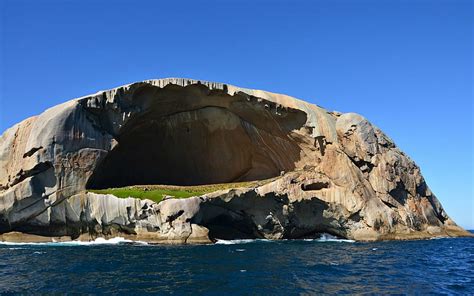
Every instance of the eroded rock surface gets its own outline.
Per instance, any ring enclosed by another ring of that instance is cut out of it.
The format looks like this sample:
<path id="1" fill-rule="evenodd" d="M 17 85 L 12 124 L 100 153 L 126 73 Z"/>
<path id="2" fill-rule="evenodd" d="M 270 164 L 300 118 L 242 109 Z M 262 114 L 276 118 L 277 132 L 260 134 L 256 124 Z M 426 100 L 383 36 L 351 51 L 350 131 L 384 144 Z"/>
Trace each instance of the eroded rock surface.
<path id="1" fill-rule="evenodd" d="M 359 114 L 332 112 L 288 96 L 211 82 L 172 78 L 135 83 L 70 101 L 47 110 L 40 115 L 29 118 L 7 130 L 0 138 L 0 233 L 19 232 L 38 235 L 78 238 L 121 235 L 140 240 L 164 243 L 206 243 L 216 238 L 265 238 L 274 239 L 310 237 L 325 232 L 356 240 L 402 239 L 470 235 L 451 220 L 425 182 L 418 166 L 396 147 L 392 140 Z M 269 179 L 264 185 L 220 191 L 186 199 L 167 199 L 157 204 L 151 201 L 89 193 L 87 189 L 142 184 L 193 185 Z"/>

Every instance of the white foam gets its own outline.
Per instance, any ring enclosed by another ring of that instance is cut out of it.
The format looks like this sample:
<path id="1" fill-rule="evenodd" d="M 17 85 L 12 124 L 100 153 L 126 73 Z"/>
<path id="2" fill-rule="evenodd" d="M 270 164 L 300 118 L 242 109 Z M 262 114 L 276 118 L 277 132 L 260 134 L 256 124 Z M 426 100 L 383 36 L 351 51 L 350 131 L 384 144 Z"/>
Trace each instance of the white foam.
<path id="1" fill-rule="evenodd" d="M 126 239 L 122 237 L 113 237 L 115 238 L 107 239 L 101 238 L 97 238 L 93 241 L 71 241 L 59 242 L 54 240 L 54 238 L 52 242 L 42 242 L 38 243 L 28 242 L 0 242 L 0 245 L 35 245 L 58 246 L 83 246 L 106 245 L 112 245 L 124 243 L 132 243 L 144 245 L 147 245 L 148 243 L 141 241 L 134 241 Z"/>
<path id="2" fill-rule="evenodd" d="M 271 240 L 265 239 L 240 239 L 230 240 L 216 239 L 218 240 L 214 243 L 217 244 L 231 245 L 238 244 L 243 244 L 259 242 L 271 242 Z"/>
<path id="3" fill-rule="evenodd" d="M 122 237 L 115 237 L 110 239 L 106 239 L 102 238 L 98 237 L 100 238 L 97 238 L 93 241 L 78 241 L 58 242 L 53 242 L 54 244 L 71 245 L 111 245 L 123 243 L 134 243 L 132 242 L 134 241 L 125 239 Z"/>
<path id="4" fill-rule="evenodd" d="M 325 233 L 323 233 L 320 238 L 310 239 L 304 239 L 304 241 L 308 241 L 323 242 L 340 242 L 353 243 L 356 241 L 347 239 L 342 239 L 332 235 Z"/>
<path id="5" fill-rule="evenodd" d="M 280 240 L 257 239 L 240 239 L 230 240 L 216 239 L 218 240 L 214 243 L 217 244 L 231 245 L 240 244 L 254 243 L 263 242 L 268 242 L 287 241 L 286 239 Z M 320 238 L 308 239 L 303 239 L 303 241 L 312 242 L 328 242 L 349 243 L 353 243 L 356 241 L 347 239 L 342 239 L 332 235 L 325 233 L 323 233 Z M 292 241 L 299 241 L 296 239 Z"/>
<path id="6" fill-rule="evenodd" d="M 454 238 L 452 237 L 444 236 L 440 236 L 438 237 L 433 237 L 429 239 L 432 240 L 436 240 L 441 239 Z"/>

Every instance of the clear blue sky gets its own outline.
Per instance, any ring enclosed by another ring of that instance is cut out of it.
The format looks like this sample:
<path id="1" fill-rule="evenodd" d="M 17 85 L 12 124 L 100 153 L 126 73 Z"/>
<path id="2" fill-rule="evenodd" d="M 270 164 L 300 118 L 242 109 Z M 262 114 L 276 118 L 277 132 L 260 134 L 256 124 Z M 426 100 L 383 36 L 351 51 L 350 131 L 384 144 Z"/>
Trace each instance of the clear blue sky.
<path id="1" fill-rule="evenodd" d="M 224 82 L 244 87 L 262 89 L 291 95 L 317 104 L 331 110 L 360 113 L 377 125 L 419 164 L 428 183 L 448 212 L 461 226 L 474 229 L 473 154 L 473 1 L 237 1 L 197 1 L 187 4 L 181 1 L 44 1 L 1 0 L 0 132 L 26 117 L 41 113 L 44 109 L 69 99 L 139 80 L 175 76 Z"/>

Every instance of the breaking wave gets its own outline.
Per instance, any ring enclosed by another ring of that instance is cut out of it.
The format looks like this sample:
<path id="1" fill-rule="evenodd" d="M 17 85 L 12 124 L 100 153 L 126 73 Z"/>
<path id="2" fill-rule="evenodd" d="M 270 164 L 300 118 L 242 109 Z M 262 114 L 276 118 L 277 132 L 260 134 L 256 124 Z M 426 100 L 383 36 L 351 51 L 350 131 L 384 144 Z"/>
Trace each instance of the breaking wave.
<path id="1" fill-rule="evenodd" d="M 230 245 L 239 244 L 255 243 L 260 242 L 272 242 L 272 240 L 264 239 L 239 239 L 229 240 L 217 239 L 215 243 L 216 244 Z"/>
<path id="2" fill-rule="evenodd" d="M 126 244 L 131 244 L 148 245 L 148 242 L 128 240 L 122 237 L 115 237 L 109 239 L 101 238 L 97 238 L 92 241 L 71 241 L 59 242 L 54 240 L 54 238 L 52 242 L 0 242 L 0 245 L 10 245 L 14 246 L 29 245 L 33 245 L 56 246 L 84 246 L 107 245 L 114 245 L 128 243 Z"/>
<path id="3" fill-rule="evenodd" d="M 241 244 L 255 243 L 266 242 L 274 242 L 289 241 L 287 240 L 280 240 L 258 239 L 241 239 L 229 240 L 217 239 L 215 243 L 216 244 L 230 245 Z M 335 236 L 325 233 L 323 233 L 319 238 L 303 239 L 302 240 L 302 241 L 311 242 L 330 242 L 349 243 L 353 243 L 356 241 L 352 240 L 339 238 Z M 296 239 L 291 241 L 300 241 Z"/>
<path id="4" fill-rule="evenodd" d="M 311 239 L 304 239 L 304 241 L 308 241 L 325 242 L 340 242 L 353 243 L 356 241 L 352 240 L 339 238 L 335 236 L 325 233 L 323 233 L 319 238 Z"/>
<path id="5" fill-rule="evenodd" d="M 0 242 L 0 245 L 18 246 L 22 246 L 29 245 L 36 246 L 40 245 L 45 246 L 85 246 L 108 245 L 131 244 L 144 245 L 148 245 L 148 242 L 128 240 L 122 237 L 116 237 L 108 239 L 102 238 L 97 238 L 92 241 L 64 241 L 62 242 L 53 240 L 52 242 Z M 237 239 L 229 240 L 217 239 L 215 244 L 220 245 L 233 245 L 255 243 L 267 243 L 287 241 L 295 241 L 318 242 L 339 242 L 352 243 L 356 241 L 346 239 L 342 239 L 332 235 L 328 234 L 322 234 L 320 238 L 316 238 L 297 240 L 280 240 L 258 239 Z"/>

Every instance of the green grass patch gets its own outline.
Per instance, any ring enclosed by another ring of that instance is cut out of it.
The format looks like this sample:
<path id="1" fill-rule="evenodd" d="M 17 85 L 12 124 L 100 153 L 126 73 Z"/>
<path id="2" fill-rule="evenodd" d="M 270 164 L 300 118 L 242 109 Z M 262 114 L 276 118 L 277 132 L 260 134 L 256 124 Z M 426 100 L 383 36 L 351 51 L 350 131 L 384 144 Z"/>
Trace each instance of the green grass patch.
<path id="1" fill-rule="evenodd" d="M 143 190 L 139 188 L 127 187 L 121 188 L 114 188 L 94 190 L 87 190 L 90 192 L 101 194 L 111 194 L 116 196 L 120 198 L 126 198 L 131 197 L 143 199 L 149 199 L 154 201 L 158 203 L 167 195 L 172 196 L 175 198 L 185 198 L 193 196 L 198 196 L 204 194 L 204 192 L 198 191 L 184 190 L 162 189 L 147 190 Z"/>
<path id="2" fill-rule="evenodd" d="M 266 180 L 230 183 L 216 184 L 192 186 L 157 185 L 137 185 L 118 188 L 98 189 L 90 189 L 87 191 L 99 194 L 111 194 L 120 198 L 126 198 L 130 197 L 144 199 L 149 199 L 158 203 L 166 196 L 171 196 L 174 198 L 186 198 L 194 196 L 198 196 L 220 190 L 243 187 L 249 187 L 260 186 L 275 179 L 268 179 Z"/>

